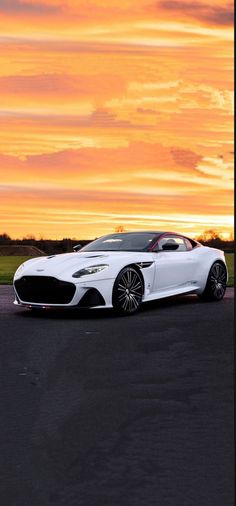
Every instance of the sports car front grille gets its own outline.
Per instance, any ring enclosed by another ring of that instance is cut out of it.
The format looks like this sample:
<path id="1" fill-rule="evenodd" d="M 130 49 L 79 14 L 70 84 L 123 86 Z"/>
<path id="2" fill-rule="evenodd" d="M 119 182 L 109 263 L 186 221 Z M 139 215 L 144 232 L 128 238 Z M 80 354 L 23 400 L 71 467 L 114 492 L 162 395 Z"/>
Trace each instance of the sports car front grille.
<path id="1" fill-rule="evenodd" d="M 15 288 L 18 295 L 21 301 L 30 303 L 53 304 L 68 304 L 72 299 L 74 295 L 76 289 L 75 285 L 69 282 L 61 281 L 53 277 L 41 276 L 25 276 L 20 279 L 15 281 Z"/>

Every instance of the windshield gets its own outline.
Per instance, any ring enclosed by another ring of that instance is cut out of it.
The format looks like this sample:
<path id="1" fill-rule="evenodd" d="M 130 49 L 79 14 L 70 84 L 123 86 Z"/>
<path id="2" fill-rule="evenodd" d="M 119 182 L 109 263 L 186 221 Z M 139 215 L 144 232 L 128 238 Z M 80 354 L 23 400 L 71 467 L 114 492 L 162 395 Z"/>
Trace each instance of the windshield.
<path id="1" fill-rule="evenodd" d="M 91 242 L 80 250 L 81 252 L 84 251 L 147 251 L 153 242 L 156 237 L 156 234 L 150 233 L 120 233 L 104 236 Z"/>

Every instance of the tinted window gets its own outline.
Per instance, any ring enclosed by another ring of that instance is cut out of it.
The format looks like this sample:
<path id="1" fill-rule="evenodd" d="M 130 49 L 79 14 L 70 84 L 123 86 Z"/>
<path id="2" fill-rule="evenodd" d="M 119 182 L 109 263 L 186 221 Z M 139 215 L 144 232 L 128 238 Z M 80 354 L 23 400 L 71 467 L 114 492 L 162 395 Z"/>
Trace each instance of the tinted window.
<path id="1" fill-rule="evenodd" d="M 80 250 L 81 252 L 84 251 L 146 251 L 150 246 L 155 239 L 156 235 L 149 233 L 136 233 L 138 234 L 132 233 L 133 234 L 125 233 L 119 233 L 102 237 L 92 242 Z"/>

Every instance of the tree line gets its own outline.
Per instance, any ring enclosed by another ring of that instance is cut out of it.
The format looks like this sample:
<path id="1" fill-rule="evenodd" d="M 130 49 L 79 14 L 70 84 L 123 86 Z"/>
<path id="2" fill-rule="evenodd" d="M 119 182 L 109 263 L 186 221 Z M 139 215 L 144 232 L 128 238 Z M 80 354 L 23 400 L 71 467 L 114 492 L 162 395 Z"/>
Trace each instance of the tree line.
<path id="1" fill-rule="evenodd" d="M 30 246 L 34 246 L 42 251 L 47 254 L 55 254 L 68 252 L 73 251 L 73 247 L 78 244 L 81 244 L 83 246 L 89 243 L 91 241 L 82 239 L 68 238 L 63 238 L 62 240 L 50 239 L 42 239 L 44 238 L 37 239 L 32 235 L 30 234 L 20 239 L 13 239 L 6 233 L 2 233 L 0 236 L 0 246 L 22 245 Z M 225 251 L 226 252 L 234 252 L 234 243 L 233 239 L 225 241 L 216 231 L 212 230 L 206 230 L 196 239 L 204 245 L 217 248 Z M 125 231 L 123 226 L 117 230 L 116 228 L 116 232 L 121 232 Z"/>
<path id="2" fill-rule="evenodd" d="M 32 246 L 36 247 L 40 250 L 48 255 L 55 254 L 63 253 L 73 251 L 73 247 L 78 244 L 84 246 L 90 242 L 89 240 L 80 240 L 68 238 L 63 238 L 62 240 L 48 239 L 37 239 L 32 235 L 28 235 L 20 239 L 12 239 L 8 234 L 4 233 L 0 235 L 0 246 Z"/>

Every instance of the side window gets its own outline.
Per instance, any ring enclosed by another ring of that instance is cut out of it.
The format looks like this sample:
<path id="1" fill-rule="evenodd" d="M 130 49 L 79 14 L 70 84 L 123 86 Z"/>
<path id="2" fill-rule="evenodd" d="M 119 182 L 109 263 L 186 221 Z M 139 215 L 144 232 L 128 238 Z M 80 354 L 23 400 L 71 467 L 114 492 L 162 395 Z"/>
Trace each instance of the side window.
<path id="1" fill-rule="evenodd" d="M 191 248 L 191 244 L 189 242 L 189 248 L 188 245 L 188 241 L 187 241 L 183 238 L 176 236 L 168 236 L 161 238 L 158 242 L 158 248 L 160 252 L 160 250 L 167 251 L 178 251 L 178 252 L 182 251 L 186 251 Z"/>

